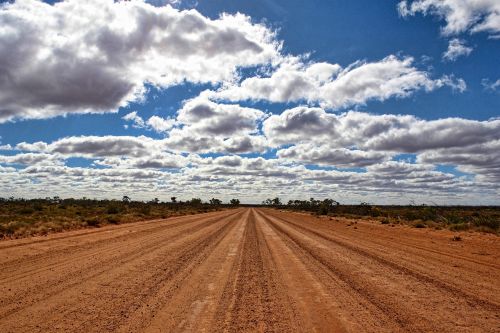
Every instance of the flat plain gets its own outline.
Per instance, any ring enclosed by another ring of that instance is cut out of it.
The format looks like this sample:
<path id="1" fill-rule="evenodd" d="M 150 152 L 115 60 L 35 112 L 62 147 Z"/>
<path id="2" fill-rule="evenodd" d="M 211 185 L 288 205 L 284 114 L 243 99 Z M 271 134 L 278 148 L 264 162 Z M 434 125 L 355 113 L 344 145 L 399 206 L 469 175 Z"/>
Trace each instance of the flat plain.
<path id="1" fill-rule="evenodd" d="M 463 232 L 459 241 L 452 237 L 457 234 L 447 230 L 418 229 L 405 226 L 391 226 L 369 221 L 338 218 L 320 218 L 304 214 L 259 208 L 240 208 L 216 212 L 82 230 L 0 242 L 0 332 L 9 332 L 315 332 L 500 332 L 500 243 L 497 235 Z"/>

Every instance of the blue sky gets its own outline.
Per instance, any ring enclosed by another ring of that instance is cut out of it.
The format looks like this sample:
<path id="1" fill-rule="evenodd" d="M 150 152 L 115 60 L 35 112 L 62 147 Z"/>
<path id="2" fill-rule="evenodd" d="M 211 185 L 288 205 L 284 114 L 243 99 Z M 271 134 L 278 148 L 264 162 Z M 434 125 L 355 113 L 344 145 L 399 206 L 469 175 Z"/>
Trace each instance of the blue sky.
<path id="1" fill-rule="evenodd" d="M 0 188 L 8 196 L 45 196 L 47 189 L 61 196 L 120 197 L 125 193 L 140 199 L 178 193 L 178 197 L 240 197 L 247 202 L 256 202 L 269 196 L 298 197 L 341 197 L 347 202 L 406 203 L 423 202 L 493 204 L 499 200 L 500 160 L 500 92 L 500 5 L 492 0 L 479 5 L 474 1 L 343 1 L 160 1 L 123 3 L 110 1 L 81 3 L 67 0 L 54 3 L 35 1 L 5 3 L 0 11 L 0 24 L 10 27 L 0 35 L 0 122 L 0 172 L 5 173 Z M 17 37 L 37 31 L 31 42 Z M 55 17 L 67 21 L 64 29 L 54 24 Z M 75 12 L 81 13 L 81 23 L 74 19 Z M 86 29 L 85 21 L 92 22 L 92 29 Z"/>

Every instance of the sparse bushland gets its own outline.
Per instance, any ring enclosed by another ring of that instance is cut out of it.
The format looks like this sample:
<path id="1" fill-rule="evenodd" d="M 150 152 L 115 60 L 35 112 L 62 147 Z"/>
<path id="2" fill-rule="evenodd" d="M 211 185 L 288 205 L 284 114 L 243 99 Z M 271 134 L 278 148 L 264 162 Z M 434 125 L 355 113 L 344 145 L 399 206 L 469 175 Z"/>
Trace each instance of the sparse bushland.
<path id="1" fill-rule="evenodd" d="M 219 210 L 239 205 L 232 201 L 230 205 L 223 204 L 220 199 L 212 199 L 211 203 L 204 203 L 201 199 L 195 198 L 185 202 L 179 201 L 173 196 L 169 202 L 161 202 L 157 197 L 149 202 L 137 201 L 132 201 L 128 196 L 124 196 L 122 200 L 68 199 L 62 199 L 58 197 L 32 200 L 10 198 L 8 199 L 0 198 L 0 238 L 18 238 L 36 235 L 41 235 L 68 230 L 140 221 L 144 220 L 161 219 L 175 216 L 200 213 Z"/>
<path id="2" fill-rule="evenodd" d="M 438 229 L 447 228 L 454 231 L 476 230 L 477 231 L 500 234 L 500 206 L 428 206 L 424 205 L 420 206 L 413 205 L 409 206 L 371 205 L 367 203 L 362 203 L 358 205 L 342 205 L 333 199 L 316 200 L 312 198 L 308 200 L 291 200 L 286 204 L 282 204 L 279 198 L 265 200 L 262 205 L 283 209 L 312 212 L 312 214 L 334 216 L 352 218 L 373 218 L 379 220 L 381 224 L 405 224 L 410 225 L 416 228 L 431 228 Z"/>

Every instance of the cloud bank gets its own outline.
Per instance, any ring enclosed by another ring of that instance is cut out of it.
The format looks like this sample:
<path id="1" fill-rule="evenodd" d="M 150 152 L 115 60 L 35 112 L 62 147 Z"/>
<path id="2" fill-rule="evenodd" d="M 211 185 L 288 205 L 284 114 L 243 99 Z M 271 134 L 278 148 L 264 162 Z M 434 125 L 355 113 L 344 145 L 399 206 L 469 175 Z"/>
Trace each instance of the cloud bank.
<path id="1" fill-rule="evenodd" d="M 3 193 L 24 196 L 52 193 L 69 196 L 86 196 L 119 197 L 133 192 L 142 198 L 164 195 L 239 197 L 245 202 L 258 202 L 269 196 L 297 197 L 312 196 L 333 196 L 340 201 L 398 203 L 416 198 L 443 203 L 491 203 L 499 197 L 500 163 L 500 119 L 482 121 L 452 117 L 440 119 L 422 119 L 399 110 L 378 114 L 368 111 L 371 102 L 413 97 L 447 87 L 458 93 L 467 90 L 466 81 L 451 74 L 436 76 L 412 57 L 398 53 L 376 59 L 352 61 L 349 65 L 311 59 L 309 55 L 285 54 L 275 31 L 243 14 L 223 14 L 216 19 L 205 17 L 196 10 L 179 10 L 158 1 L 153 6 L 144 1 L 66 0 L 51 5 L 38 1 L 20 0 L 0 6 L 0 123 L 84 113 L 118 113 L 121 107 L 148 99 L 148 86 L 160 91 L 181 84 L 208 84 L 208 89 L 185 100 L 173 115 L 129 110 L 116 115 L 124 127 L 144 135 L 72 135 L 52 140 L 28 140 L 0 146 L 0 187 Z M 473 50 L 458 34 L 486 32 L 494 39 L 500 31 L 497 1 L 416 0 L 399 2 L 401 16 L 435 15 L 444 20 L 443 34 L 451 38 L 442 59 L 450 62 L 469 55 Z M 484 88 L 493 92 L 500 84 L 485 79 Z M 273 104 L 272 112 L 265 108 Z"/>
<path id="2" fill-rule="evenodd" d="M 0 122 L 16 119 L 46 118 L 72 113 L 87 113 L 116 112 L 119 107 L 144 98 L 147 84 L 161 88 L 166 88 L 186 81 L 197 83 L 213 83 L 234 80 L 238 68 L 270 63 L 279 56 L 280 44 L 276 41 L 274 32 L 263 25 L 252 23 L 249 17 L 241 14 L 231 15 L 225 14 L 214 20 L 205 17 L 195 10 L 180 11 L 169 6 L 156 7 L 140 1 L 92 0 L 88 1 L 66 0 L 52 5 L 37 1 L 20 1 L 3 4 L 0 8 L 0 100 Z"/>

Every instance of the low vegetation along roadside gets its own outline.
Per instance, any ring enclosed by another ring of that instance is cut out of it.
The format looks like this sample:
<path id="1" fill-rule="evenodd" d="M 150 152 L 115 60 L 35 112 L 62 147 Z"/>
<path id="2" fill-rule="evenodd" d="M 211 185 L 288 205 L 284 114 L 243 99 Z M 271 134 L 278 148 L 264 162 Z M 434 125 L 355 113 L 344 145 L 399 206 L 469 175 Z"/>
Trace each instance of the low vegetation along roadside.
<path id="1" fill-rule="evenodd" d="M 122 200 L 67 199 L 54 198 L 36 199 L 31 200 L 10 198 L 8 199 L 0 198 L 0 239 L 11 238 L 17 238 L 36 235 L 40 235 L 67 230 L 99 227 L 104 225 L 125 223 L 162 218 L 220 210 L 232 206 L 239 205 L 239 200 L 233 198 L 229 204 L 223 204 L 221 200 L 214 198 L 205 204 L 201 199 L 195 198 L 188 201 L 179 201 L 173 196 L 169 202 L 163 202 L 158 199 L 154 199 L 148 202 L 138 201 L 133 201 L 125 195 Z"/>
<path id="2" fill-rule="evenodd" d="M 282 203 L 279 198 L 265 200 L 262 204 L 266 206 L 297 211 L 306 211 L 318 215 L 337 216 L 351 218 L 370 218 L 378 220 L 383 224 L 406 224 L 411 225 L 417 228 L 425 228 L 430 227 L 438 229 L 445 228 L 456 231 L 472 230 L 500 234 L 500 206 L 495 206 L 490 207 L 482 206 L 428 206 L 424 205 L 420 206 L 413 205 L 409 206 L 385 206 L 371 205 L 367 203 L 362 203 L 358 205 L 342 205 L 333 199 L 316 200 L 312 198 L 309 200 L 291 200 L 286 204 Z"/>

